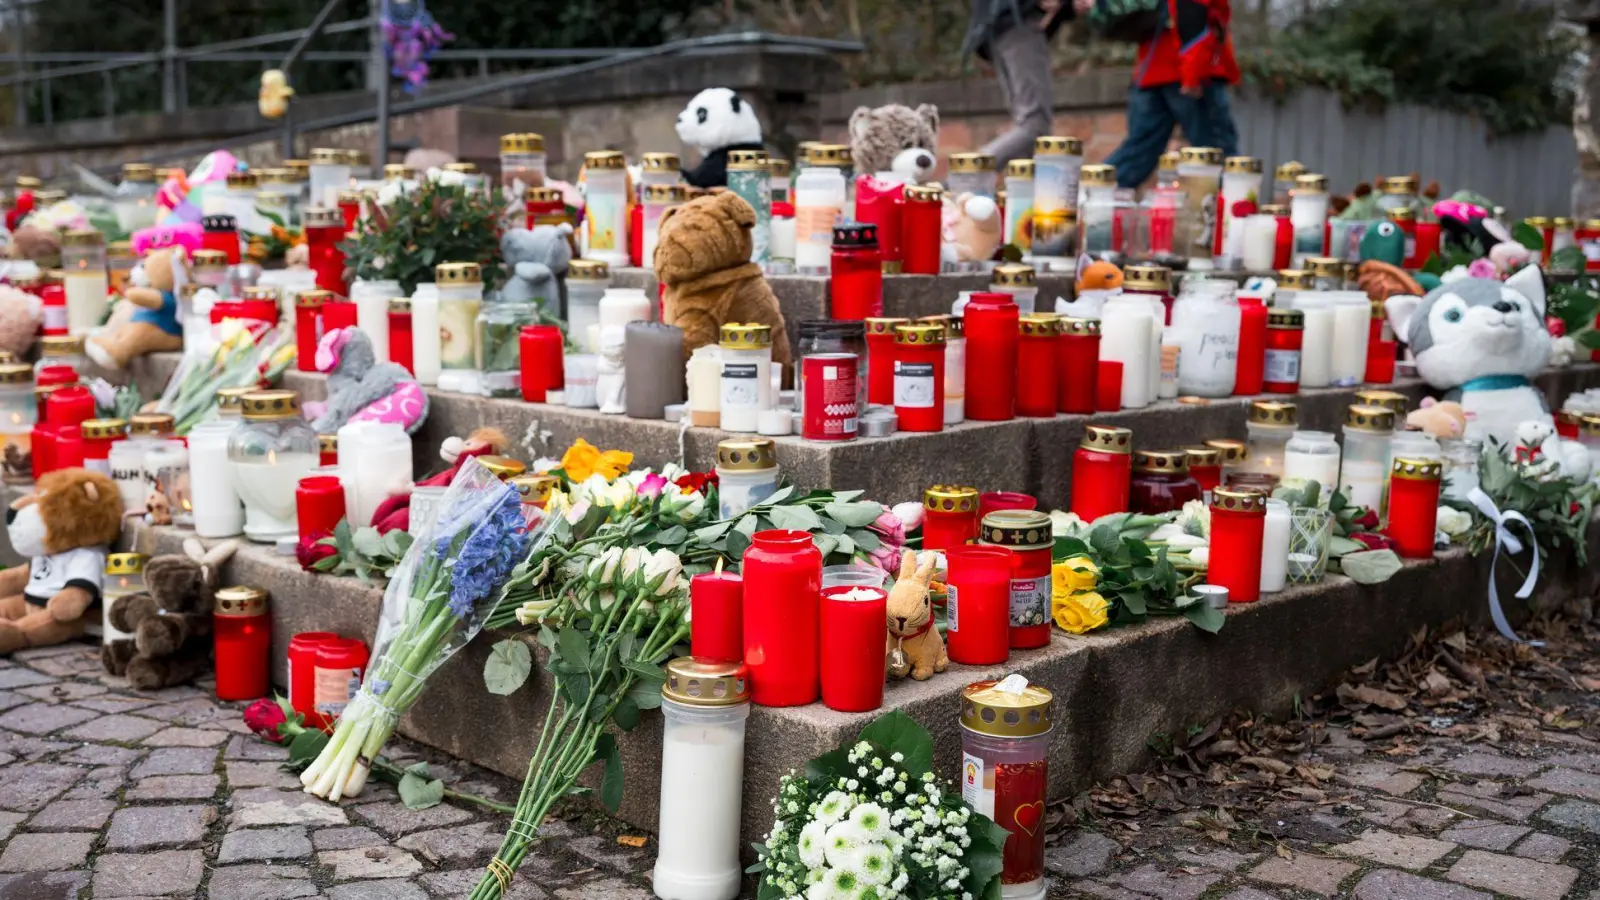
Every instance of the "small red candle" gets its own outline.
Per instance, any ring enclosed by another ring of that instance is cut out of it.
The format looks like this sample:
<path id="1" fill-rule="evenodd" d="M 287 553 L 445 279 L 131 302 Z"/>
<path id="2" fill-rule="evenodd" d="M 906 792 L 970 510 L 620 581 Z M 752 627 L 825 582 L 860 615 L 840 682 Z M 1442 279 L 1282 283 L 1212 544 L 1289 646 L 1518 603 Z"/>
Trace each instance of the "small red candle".
<path id="1" fill-rule="evenodd" d="M 899 263 L 902 257 L 901 238 L 904 198 L 903 193 L 905 185 L 897 183 L 886 183 L 869 174 L 861 174 L 856 180 L 854 220 L 859 223 L 870 224 L 876 227 L 882 263 Z"/>
<path id="2" fill-rule="evenodd" d="M 1016 398 L 1017 355 L 1019 335 L 1020 311 L 1011 295 L 997 292 L 978 292 L 970 296 L 963 315 L 967 349 L 966 371 L 973 374 L 966 379 L 965 414 L 967 419 L 978 421 L 1002 421 L 1014 418 Z"/>
<path id="3" fill-rule="evenodd" d="M 532 329 L 541 336 L 536 346 L 542 351 L 542 380 L 546 386 L 547 392 L 564 390 L 565 338 L 559 326 L 553 325 L 534 325 L 525 327 L 524 331 Z"/>
<path id="4" fill-rule="evenodd" d="M 1278 272 L 1290 267 L 1294 242 L 1294 232 L 1287 205 L 1269 205 L 1262 208 L 1263 213 L 1269 213 L 1275 215 L 1277 223 L 1273 269 Z"/>
<path id="5" fill-rule="evenodd" d="M 722 571 L 720 557 L 716 572 L 696 574 L 691 581 L 691 655 L 697 658 L 727 662 L 741 662 L 743 658 L 743 580 L 738 574 Z"/>
<path id="6" fill-rule="evenodd" d="M 547 403 L 547 393 L 552 390 L 559 390 L 563 382 L 560 367 L 564 342 L 560 330 L 553 326 L 526 326 L 521 329 L 519 343 L 522 395 L 526 402 Z"/>
<path id="7" fill-rule="evenodd" d="M 322 434 L 318 436 L 319 444 L 319 466 L 336 466 L 338 462 L 338 438 L 336 434 Z"/>
<path id="8" fill-rule="evenodd" d="M 1240 297 L 1241 322 L 1236 365 L 1235 394 L 1248 396 L 1262 393 L 1264 384 L 1264 357 L 1267 338 L 1268 310 L 1260 297 Z"/>
<path id="9" fill-rule="evenodd" d="M 1096 412 L 1116 412 L 1121 409 L 1121 389 L 1123 373 L 1123 364 L 1118 361 L 1102 360 L 1098 362 L 1095 386 L 1096 396 Z"/>
<path id="10" fill-rule="evenodd" d="M 1251 603 L 1259 599 L 1267 495 L 1257 490 L 1219 487 L 1212 491 L 1210 539 L 1207 583 L 1228 588 L 1230 603 Z"/>
<path id="11" fill-rule="evenodd" d="M 1076 318 L 1062 318 L 1059 322 L 1060 333 L 1057 350 L 1057 412 L 1086 415 L 1095 411 L 1097 377 L 1099 368 L 1100 324 L 1098 319 Z"/>
<path id="12" fill-rule="evenodd" d="M 1439 252 L 1441 237 L 1441 226 L 1439 222 L 1418 221 L 1415 226 L 1415 252 L 1413 256 L 1419 268 Z"/>
<path id="13" fill-rule="evenodd" d="M 875 225 L 851 224 L 834 227 L 830 274 L 831 316 L 837 320 L 861 320 L 882 315 L 882 261 Z"/>
<path id="14" fill-rule="evenodd" d="M 268 600 L 266 592 L 255 587 L 236 586 L 220 589 L 214 593 L 213 634 L 215 665 L 215 694 L 219 700 L 252 700 L 265 696 L 270 690 L 271 620 L 267 610 Z"/>
<path id="15" fill-rule="evenodd" d="M 1396 366 L 1397 342 L 1380 340 L 1369 344 L 1369 354 L 1364 375 L 1365 382 L 1371 384 L 1388 384 L 1393 382 Z"/>
<path id="16" fill-rule="evenodd" d="M 127 423 L 123 419 L 107 418 L 87 420 L 80 425 L 83 445 L 84 467 L 108 476 L 110 475 L 109 458 L 110 449 L 116 441 L 125 439 Z"/>
<path id="17" fill-rule="evenodd" d="M 902 211 L 901 246 L 903 259 L 902 272 L 906 274 L 937 275 L 941 269 L 942 202 L 940 189 L 936 187 L 909 185 L 905 187 Z"/>
<path id="18" fill-rule="evenodd" d="M 302 210 L 302 224 L 310 259 L 309 264 L 314 274 L 317 288 L 343 295 L 348 289 L 344 279 L 345 255 L 337 246 L 345 239 L 347 230 L 340 209 L 313 206 Z"/>
<path id="19" fill-rule="evenodd" d="M 922 547 L 926 550 L 947 550 L 968 544 L 978 537 L 980 519 L 978 491 L 974 487 L 954 485 L 934 485 L 924 491 L 924 517 L 922 529 Z"/>
<path id="20" fill-rule="evenodd" d="M 322 321 L 324 328 L 324 333 L 341 328 L 356 327 L 357 321 L 357 309 L 355 303 L 336 296 L 324 304 L 322 311 Z"/>
<path id="21" fill-rule="evenodd" d="M 414 352 L 411 309 L 409 298 L 394 298 L 389 301 L 388 313 L 389 335 L 389 357 L 391 362 L 398 364 L 414 375 Z"/>
<path id="22" fill-rule="evenodd" d="M 1418 559 L 1433 559 L 1443 463 L 1433 459 L 1398 457 L 1392 462 L 1388 506 L 1388 523 L 1384 530 L 1396 543 L 1396 553 L 1403 558 Z"/>
<path id="23" fill-rule="evenodd" d="M 1050 639 L 1053 584 L 1051 577 L 1053 538 L 1049 516 L 1042 512 L 1021 510 L 1000 510 L 983 518 L 980 538 L 983 543 L 1008 548 L 1013 555 L 1009 602 L 1010 615 L 1009 642 L 1011 649 L 1025 649 L 1047 646 Z"/>
<path id="24" fill-rule="evenodd" d="M 886 649 L 887 593 L 880 588 L 846 585 L 824 588 L 821 592 L 821 655 L 828 663 L 821 668 L 821 698 L 828 708 L 844 712 L 867 712 L 881 708 L 886 677 Z"/>
<path id="25" fill-rule="evenodd" d="M 1008 661 L 1010 646 L 1010 596 L 1011 574 L 1015 563 L 1011 549 L 1000 546 L 960 546 L 946 551 L 947 569 L 947 651 L 951 661 L 965 665 L 997 665 Z"/>
<path id="26" fill-rule="evenodd" d="M 355 191 L 340 191 L 337 197 L 337 204 L 345 229 L 347 233 L 355 229 L 360 215 L 362 197 L 360 193 Z"/>
<path id="27" fill-rule="evenodd" d="M 54 470 L 54 447 L 58 428 L 41 420 L 32 427 L 30 435 L 31 456 L 30 461 L 32 479 L 36 482 L 44 475 Z"/>
<path id="28" fill-rule="evenodd" d="M 1557 434 L 1563 438 L 1576 441 L 1580 439 L 1580 434 L 1582 423 L 1582 414 L 1565 408 L 1554 413 L 1554 421 Z"/>
<path id="29" fill-rule="evenodd" d="M 215 250 L 226 254 L 228 265 L 238 265 L 241 260 L 241 247 L 235 218 L 230 215 L 211 215 L 202 217 L 202 232 L 201 249 Z"/>
<path id="30" fill-rule="evenodd" d="M 894 404 L 898 430 L 912 432 L 937 432 L 943 429 L 945 382 L 945 329 L 941 323 L 908 323 L 896 326 L 894 353 Z"/>
<path id="31" fill-rule="evenodd" d="M 362 677 L 368 662 L 368 651 L 363 641 L 334 636 L 331 640 L 323 641 L 316 647 L 313 692 L 314 710 L 320 719 L 330 723 L 339 716 L 360 689 Z"/>
<path id="32" fill-rule="evenodd" d="M 562 222 L 570 222 L 566 209 L 562 193 L 558 188 L 542 187 L 528 187 L 525 193 L 526 227 L 530 230 L 541 224 L 558 224 Z"/>
<path id="33" fill-rule="evenodd" d="M 1222 450 L 1205 446 L 1192 446 L 1183 448 L 1188 457 L 1189 474 L 1200 486 L 1205 500 L 1209 501 L 1212 490 L 1222 483 Z"/>
<path id="34" fill-rule="evenodd" d="M 55 429 L 54 444 L 50 458 L 51 470 L 84 467 L 84 451 L 80 425 L 71 424 L 67 425 L 51 426 Z"/>
<path id="35" fill-rule="evenodd" d="M 910 323 L 910 319 L 893 317 L 869 317 L 864 320 L 865 338 L 868 350 L 868 403 L 873 405 L 890 406 L 894 405 L 894 382 L 895 330 L 897 326 Z"/>
<path id="36" fill-rule="evenodd" d="M 292 636 L 287 649 L 288 687 L 289 701 L 292 708 L 304 716 L 308 725 L 326 730 L 331 724 L 331 720 L 317 714 L 314 705 L 317 649 L 324 643 L 339 640 L 339 635 L 329 632 L 302 632 Z"/>
<path id="37" fill-rule="evenodd" d="M 1301 353 L 1303 341 L 1304 313 L 1298 309 L 1274 308 L 1268 311 L 1263 376 L 1263 390 L 1268 393 L 1289 394 L 1297 393 L 1299 388 Z"/>
<path id="38" fill-rule="evenodd" d="M 343 484 L 337 476 L 307 476 L 300 479 L 296 489 L 296 507 L 299 535 L 302 540 L 319 538 L 332 535 L 339 521 L 345 517 L 345 500 Z"/>
<path id="39" fill-rule="evenodd" d="M 1037 509 L 1037 499 L 1030 495 L 1017 492 L 985 492 L 980 495 L 978 512 L 980 520 L 990 513 L 1001 510 L 1032 510 Z"/>
<path id="40" fill-rule="evenodd" d="M 317 348 L 323 334 L 328 330 L 324 318 L 324 308 L 334 296 L 328 291 L 320 289 L 302 292 L 296 297 L 295 308 L 296 369 L 306 372 L 317 372 L 315 361 Z"/>
<path id="41" fill-rule="evenodd" d="M 96 416 L 96 404 L 93 395 L 88 388 L 80 385 L 62 386 L 47 396 L 45 406 L 45 421 L 54 426 L 77 425 Z"/>
<path id="42" fill-rule="evenodd" d="M 1116 426 L 1088 425 L 1079 446 L 1074 454 L 1071 476 L 1069 510 L 1087 523 L 1109 514 L 1130 511 L 1132 433 L 1129 429 Z"/>
<path id="43" fill-rule="evenodd" d="M 819 698 L 819 641 L 822 556 L 809 532 L 789 530 L 756 531 L 743 555 L 742 572 L 745 583 L 743 614 L 744 660 L 750 670 L 753 703 L 764 706 L 794 706 L 812 703 Z"/>
<path id="44" fill-rule="evenodd" d="M 1034 314 L 1020 315 L 1017 351 L 1017 381 L 1016 414 L 1023 417 L 1054 418 L 1058 408 L 1058 378 L 1059 320 L 1055 314 Z"/>
<path id="45" fill-rule="evenodd" d="M 41 303 L 41 322 L 40 335 L 45 336 L 64 336 L 69 334 L 64 286 L 58 282 L 41 283 L 37 290 Z"/>

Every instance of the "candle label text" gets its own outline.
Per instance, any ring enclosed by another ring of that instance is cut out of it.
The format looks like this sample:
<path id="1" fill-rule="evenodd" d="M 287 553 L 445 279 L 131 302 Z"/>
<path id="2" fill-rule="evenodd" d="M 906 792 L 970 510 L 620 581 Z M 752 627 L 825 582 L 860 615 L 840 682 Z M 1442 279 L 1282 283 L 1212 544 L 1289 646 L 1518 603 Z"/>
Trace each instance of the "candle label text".
<path id="1" fill-rule="evenodd" d="M 1264 377 L 1265 382 L 1298 384 L 1300 378 L 1301 351 L 1295 350 L 1269 349 L 1265 350 Z"/>
<path id="2" fill-rule="evenodd" d="M 894 365 L 894 405 L 898 407 L 915 408 L 930 408 L 934 406 L 935 394 L 934 376 L 936 367 L 931 363 L 911 363 L 897 360 Z"/>
<path id="3" fill-rule="evenodd" d="M 754 409 L 759 405 L 758 365 L 753 363 L 724 363 L 721 373 L 721 405 L 723 409 L 731 408 Z"/>
<path id="4" fill-rule="evenodd" d="M 1046 574 L 1032 578 L 1013 578 L 1010 582 L 1010 623 L 1012 627 L 1025 627 L 1043 625 L 1050 621 L 1049 615 L 1052 587 L 1051 575 Z"/>

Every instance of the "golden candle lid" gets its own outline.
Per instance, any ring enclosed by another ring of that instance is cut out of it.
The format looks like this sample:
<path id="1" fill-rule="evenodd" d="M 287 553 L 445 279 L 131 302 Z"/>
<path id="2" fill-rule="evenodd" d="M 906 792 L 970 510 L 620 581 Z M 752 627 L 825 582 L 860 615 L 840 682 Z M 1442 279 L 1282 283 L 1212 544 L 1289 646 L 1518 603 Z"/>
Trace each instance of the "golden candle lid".
<path id="1" fill-rule="evenodd" d="M 1083 152 L 1083 143 L 1081 139 L 1071 136 L 1049 135 L 1035 138 L 1034 155 L 1062 154 L 1072 156 L 1081 156 Z"/>
<path id="2" fill-rule="evenodd" d="M 911 322 L 895 326 L 895 341 L 896 345 L 916 346 L 943 345 L 946 341 L 945 328 L 942 323 L 931 323 Z"/>
<path id="3" fill-rule="evenodd" d="M 991 279 L 991 288 L 1031 288 L 1036 287 L 1037 283 L 1036 271 L 1033 266 L 1019 263 L 1005 263 L 994 267 Z"/>
<path id="4" fill-rule="evenodd" d="M 1268 496 L 1260 491 L 1248 488 L 1226 487 L 1219 486 L 1212 489 L 1211 509 L 1265 515 Z"/>
<path id="5" fill-rule="evenodd" d="M 1133 455 L 1133 470 L 1137 472 L 1173 474 L 1182 474 L 1188 471 L 1189 460 L 1187 451 L 1182 449 L 1175 450 L 1136 450 Z"/>
<path id="6" fill-rule="evenodd" d="M 1523 219 L 1524 223 L 1535 229 L 1540 230 L 1553 227 L 1553 221 L 1549 217 L 1541 216 L 1534 216 Z"/>
<path id="7" fill-rule="evenodd" d="M 850 148 L 845 145 L 820 143 L 814 143 L 809 147 L 805 148 L 804 158 L 808 164 L 814 166 L 837 167 L 847 167 L 851 165 L 852 159 Z"/>
<path id="8" fill-rule="evenodd" d="M 388 313 L 409 313 L 411 309 L 411 299 L 408 297 L 393 297 L 388 300 L 387 309 Z"/>
<path id="9" fill-rule="evenodd" d="M 524 474 L 510 477 L 507 482 L 520 494 L 522 504 L 541 504 L 547 501 L 560 482 L 557 476 L 546 474 Z"/>
<path id="10" fill-rule="evenodd" d="M 23 363 L 6 363 L 0 365 L 0 384 L 27 384 L 33 381 L 33 369 L 31 365 Z"/>
<path id="11" fill-rule="evenodd" d="M 308 159 L 298 159 L 290 158 L 282 161 L 281 166 L 289 171 L 297 181 L 306 181 L 309 177 L 309 169 L 310 163 Z"/>
<path id="12" fill-rule="evenodd" d="M 735 323 L 726 323 L 721 327 L 719 344 L 722 348 L 737 350 L 752 350 L 768 348 L 772 345 L 772 327 L 764 324 L 751 323 L 747 324 Z"/>
<path id="13" fill-rule="evenodd" d="M 998 737 L 1013 738 L 1037 736 L 1048 733 L 1052 726 L 1053 696 L 1049 690 L 1029 683 L 1019 692 L 999 689 L 999 681 L 989 680 L 970 684 L 962 690 L 961 709 L 961 726 L 967 730 L 975 733 Z"/>
<path id="14" fill-rule="evenodd" d="M 1223 154 L 1219 148 L 1211 147 L 1184 147 L 1179 150 L 1180 158 L 1180 164 L 1220 166 L 1223 161 Z"/>
<path id="15" fill-rule="evenodd" d="M 213 614 L 219 617 L 253 617 L 266 615 L 268 600 L 267 592 L 259 588 L 241 585 L 222 588 L 215 592 Z"/>
<path id="16" fill-rule="evenodd" d="M 732 706 L 748 702 L 750 698 L 748 666 L 741 662 L 728 662 L 685 656 L 674 659 L 665 664 L 666 680 L 662 686 L 662 695 L 665 700 L 684 705 L 711 708 Z"/>
<path id="17" fill-rule="evenodd" d="M 500 153 L 543 153 L 545 148 L 543 136 L 537 133 L 510 133 L 500 136 Z"/>
<path id="18" fill-rule="evenodd" d="M 610 276 L 609 267 L 605 262 L 592 259 L 581 258 L 572 260 L 569 264 L 567 280 L 592 281 L 603 281 L 608 280 Z"/>
<path id="19" fill-rule="evenodd" d="M 338 437 L 336 433 L 318 434 L 318 441 L 319 453 L 324 454 L 336 454 L 338 449 Z"/>
<path id="20" fill-rule="evenodd" d="M 652 172 L 677 172 L 681 170 L 681 160 L 677 154 L 669 152 L 645 152 L 641 158 L 641 164 L 643 171 Z"/>
<path id="21" fill-rule="evenodd" d="M 104 571 L 105 575 L 132 575 L 141 574 L 150 558 L 147 554 L 133 552 L 118 552 L 107 555 Z"/>
<path id="22" fill-rule="evenodd" d="M 1300 310 L 1291 308 L 1269 307 L 1267 324 L 1269 328 L 1285 330 L 1299 330 L 1304 328 L 1304 313 Z"/>
<path id="23" fill-rule="evenodd" d="M 27 175 L 18 175 L 15 180 L 15 186 L 20 190 L 31 190 L 35 191 L 43 186 L 42 180 L 36 177 Z"/>
<path id="24" fill-rule="evenodd" d="M 311 228 L 334 227 L 343 228 L 345 225 L 342 212 L 337 207 L 308 206 L 301 211 L 302 223 L 304 227 Z"/>
<path id="25" fill-rule="evenodd" d="M 1114 186 L 1116 179 L 1116 170 L 1114 166 L 1103 164 L 1083 165 L 1080 170 L 1080 184 L 1085 186 L 1106 187 Z"/>
<path id="26" fill-rule="evenodd" d="M 1396 419 L 1396 415 L 1394 411 L 1384 406 L 1360 403 L 1349 405 L 1346 410 L 1345 427 L 1358 431 L 1378 433 L 1389 433 L 1393 431 Z"/>
<path id="27" fill-rule="evenodd" d="M 1219 448 L 1201 445 L 1202 446 L 1187 446 L 1182 448 L 1187 457 L 1188 465 L 1192 467 L 1196 466 L 1209 467 L 1220 466 L 1223 461 L 1223 452 Z"/>
<path id="28" fill-rule="evenodd" d="M 1302 269 L 1285 269 L 1278 272 L 1277 288 L 1281 290 L 1310 290 L 1310 272 Z"/>
<path id="29" fill-rule="evenodd" d="M 236 171 L 227 174 L 225 180 L 227 188 L 241 189 L 254 188 L 258 186 L 258 179 L 254 171 Z"/>
<path id="30" fill-rule="evenodd" d="M 221 250 L 204 248 L 194 250 L 190 260 L 195 268 L 226 268 L 228 264 L 228 257 L 226 252 Z"/>
<path id="31" fill-rule="evenodd" d="M 72 229 L 65 232 L 60 239 L 60 245 L 65 246 L 92 246 L 104 244 L 104 237 L 100 231 L 91 228 Z"/>
<path id="32" fill-rule="evenodd" d="M 1079 446 L 1084 449 L 1120 454 L 1128 454 L 1132 452 L 1132 431 L 1124 427 L 1091 424 L 1086 426 Z"/>
<path id="33" fill-rule="evenodd" d="M 1571 229 L 1575 227 L 1575 222 L 1573 218 L 1562 216 L 1557 216 L 1552 219 L 1553 225 L 1556 229 L 1561 230 Z"/>
<path id="34" fill-rule="evenodd" d="M 383 179 L 387 182 L 413 180 L 417 177 L 415 170 L 404 164 L 386 164 L 383 169 Z"/>
<path id="35" fill-rule="evenodd" d="M 977 511 L 979 507 L 979 492 L 975 487 L 956 485 L 941 485 L 928 487 L 924 493 L 924 505 L 926 509 L 934 511 L 968 513 Z"/>
<path id="36" fill-rule="evenodd" d="M 1407 175 L 1387 177 L 1381 180 L 1380 189 L 1383 194 L 1395 195 L 1402 194 L 1417 194 L 1419 190 L 1419 180 L 1416 176 Z"/>
<path id="37" fill-rule="evenodd" d="M 869 335 L 892 335 L 896 326 L 911 321 L 907 318 L 891 317 L 865 317 L 864 322 L 864 332 Z"/>
<path id="38" fill-rule="evenodd" d="M 765 170 L 767 166 L 768 154 L 763 150 L 733 150 L 728 152 L 727 161 L 727 169 L 742 171 L 758 171 Z"/>
<path id="39" fill-rule="evenodd" d="M 1579 419 L 1582 432 L 1587 435 L 1600 435 L 1600 415 L 1574 414 Z"/>
<path id="40" fill-rule="evenodd" d="M 585 153 L 584 166 L 591 169 L 612 170 L 622 169 L 626 166 L 624 153 L 614 150 L 602 150 Z"/>
<path id="41" fill-rule="evenodd" d="M 1291 402 L 1263 400 L 1256 400 L 1251 403 L 1249 421 L 1254 424 L 1281 426 L 1293 426 L 1297 423 L 1298 413 L 1297 405 Z"/>
<path id="42" fill-rule="evenodd" d="M 1054 313 L 1029 313 L 1019 316 L 1019 334 L 1024 337 L 1043 337 L 1052 338 L 1060 334 L 1060 318 Z"/>
<path id="43" fill-rule="evenodd" d="M 1584 231 L 1600 231 L 1600 219 L 1586 219 L 1583 224 Z"/>
<path id="44" fill-rule="evenodd" d="M 1375 389 L 1365 389 L 1355 392 L 1357 403 L 1383 407 L 1392 411 L 1396 420 L 1402 422 L 1408 411 L 1410 400 L 1405 394 L 1389 390 Z"/>
<path id="45" fill-rule="evenodd" d="M 445 164 L 441 170 L 464 175 L 475 175 L 479 173 L 479 168 L 475 163 L 468 161 L 459 161 Z"/>
<path id="46" fill-rule="evenodd" d="M 1392 462 L 1391 479 L 1426 481 L 1437 481 L 1441 479 L 1443 470 L 1443 462 L 1437 459 L 1425 458 L 1396 457 Z"/>
<path id="47" fill-rule="evenodd" d="M 1415 212 L 1410 206 L 1401 206 L 1388 209 L 1386 215 L 1389 220 L 1397 223 L 1414 222 L 1416 217 Z"/>
<path id="48" fill-rule="evenodd" d="M 1158 171 L 1175 172 L 1180 160 L 1180 155 L 1178 151 L 1169 151 L 1163 152 L 1158 159 Z"/>
<path id="49" fill-rule="evenodd" d="M 995 171 L 996 164 L 995 157 L 991 154 L 980 152 L 961 152 L 949 154 L 948 159 L 950 173 L 963 173 L 967 174 L 989 172 Z"/>
<path id="50" fill-rule="evenodd" d="M 155 171 L 153 165 L 146 163 L 127 163 L 122 166 L 122 179 L 127 182 L 146 183 L 155 182 Z"/>
<path id="51" fill-rule="evenodd" d="M 1169 293 L 1171 289 L 1171 273 L 1168 268 L 1156 265 L 1129 265 L 1124 268 L 1124 290 L 1160 293 Z"/>
<path id="52" fill-rule="evenodd" d="M 525 202 L 531 204 L 564 203 L 564 197 L 561 190 L 553 187 L 535 186 L 526 188 L 524 196 Z"/>
<path id="53" fill-rule="evenodd" d="M 128 432 L 130 436 L 163 436 L 172 435 L 175 430 L 175 421 L 172 415 L 164 413 L 144 413 L 133 416 L 129 421 Z"/>
<path id="54" fill-rule="evenodd" d="M 248 386 L 223 388 L 216 391 L 215 398 L 220 414 L 226 415 L 242 413 L 242 401 L 244 396 L 259 391 L 258 387 L 252 385 Z"/>
<path id="55" fill-rule="evenodd" d="M 267 390 L 247 393 L 241 399 L 241 409 L 245 419 L 253 421 L 270 421 L 296 418 L 301 415 L 299 392 L 291 390 Z"/>
<path id="56" fill-rule="evenodd" d="M 526 470 L 526 464 L 516 459 L 510 457 L 493 455 L 477 456 L 478 463 L 480 463 L 499 479 L 504 480 L 517 475 L 523 474 Z"/>
<path id="57" fill-rule="evenodd" d="M 1030 179 L 1034 177 L 1035 171 L 1034 159 L 1028 158 L 1011 159 L 1007 165 L 1005 175 L 1009 178 Z"/>
<path id="58" fill-rule="evenodd" d="M 322 289 L 299 291 L 295 298 L 295 307 L 300 308 L 315 308 L 334 301 L 337 296 L 333 291 Z"/>
<path id="59" fill-rule="evenodd" d="M 108 253 L 114 258 L 131 258 L 133 255 L 131 241 L 113 241 L 108 244 Z"/>
<path id="60" fill-rule="evenodd" d="M 1248 448 L 1245 442 L 1235 439 L 1208 439 L 1203 442 L 1205 446 L 1221 452 L 1224 464 L 1232 464 L 1240 462 L 1248 458 Z"/>
<path id="61" fill-rule="evenodd" d="M 124 420 L 119 418 L 97 418 L 84 421 L 80 424 L 82 438 L 99 440 L 114 439 L 123 437 L 129 424 Z"/>
<path id="62" fill-rule="evenodd" d="M 686 200 L 686 186 L 681 184 L 649 184 L 642 187 L 642 198 L 644 202 L 655 204 L 665 204 L 680 203 Z"/>
<path id="63" fill-rule="evenodd" d="M 1325 175 L 1314 174 L 1303 174 L 1296 177 L 1294 191 L 1298 193 L 1313 194 L 1326 193 L 1328 189 L 1328 181 Z"/>
<path id="64" fill-rule="evenodd" d="M 1306 270 L 1312 278 L 1323 277 L 1342 277 L 1342 261 L 1333 257 L 1308 257 L 1305 261 Z"/>
<path id="65" fill-rule="evenodd" d="M 35 199 L 38 206 L 44 207 L 65 201 L 67 198 L 67 194 L 64 190 L 56 189 L 50 189 L 48 190 L 39 190 L 34 192 Z"/>
<path id="66" fill-rule="evenodd" d="M 904 190 L 905 201 L 937 202 L 942 199 L 943 192 L 939 187 L 930 185 L 905 185 Z M 1600 227 L 1599 222 L 1596 227 Z"/>
<path id="67" fill-rule="evenodd" d="M 1009 509 L 994 511 L 983 517 L 981 524 L 980 540 L 984 543 L 1021 549 L 1034 549 L 1053 546 L 1053 534 L 1049 516 L 1042 511 L 1032 510 Z"/>
<path id="68" fill-rule="evenodd" d="M 315 165 L 345 165 L 345 150 L 338 148 L 313 148 L 309 155 L 309 163 Z"/>
<path id="69" fill-rule="evenodd" d="M 722 440 L 717 444 L 716 467 L 732 471 L 747 471 L 771 469 L 778 465 L 775 442 L 770 439 L 760 438 Z"/>
<path id="70" fill-rule="evenodd" d="M 792 167 L 790 160 L 773 157 L 769 157 L 768 164 L 768 169 L 770 177 L 775 178 L 787 178 L 790 176 Z"/>
<path id="71" fill-rule="evenodd" d="M 41 356 L 47 357 L 81 355 L 84 353 L 85 336 L 57 335 L 38 337 L 38 342 L 41 352 Z"/>
<path id="72" fill-rule="evenodd" d="M 1263 162 L 1259 158 L 1247 156 L 1231 156 L 1224 159 L 1224 168 L 1225 172 L 1256 174 L 1263 173 Z"/>
<path id="73" fill-rule="evenodd" d="M 462 285 L 482 284 L 482 274 L 480 265 L 475 262 L 449 262 L 440 264 L 435 267 L 435 277 L 436 283 L 439 287 Z"/>
<path id="74" fill-rule="evenodd" d="M 1584 417 L 1582 413 L 1567 409 L 1561 409 L 1553 412 L 1553 418 L 1557 424 L 1577 427 L 1581 427 Z"/>
<path id="75" fill-rule="evenodd" d="M 1281 218 L 1290 216 L 1288 205 L 1278 204 L 1265 204 L 1260 207 L 1260 214 L 1264 215 L 1268 215 Z"/>
<path id="76" fill-rule="evenodd" d="M 1306 172 L 1306 167 L 1298 161 L 1289 161 L 1278 166 L 1275 171 L 1275 181 L 1292 182 Z"/>
<path id="77" fill-rule="evenodd" d="M 1101 334 L 1101 321 L 1096 318 L 1085 318 L 1063 317 L 1058 320 L 1061 333 L 1066 335 L 1097 336 Z"/>
<path id="78" fill-rule="evenodd" d="M 354 205 L 358 205 L 363 201 L 363 196 L 362 192 L 354 190 L 343 190 L 338 192 L 337 197 L 337 203 L 341 206 Z"/>
<path id="79" fill-rule="evenodd" d="M 242 299 L 249 301 L 264 301 L 276 304 L 280 298 L 280 288 L 270 285 L 256 285 L 243 288 Z"/>

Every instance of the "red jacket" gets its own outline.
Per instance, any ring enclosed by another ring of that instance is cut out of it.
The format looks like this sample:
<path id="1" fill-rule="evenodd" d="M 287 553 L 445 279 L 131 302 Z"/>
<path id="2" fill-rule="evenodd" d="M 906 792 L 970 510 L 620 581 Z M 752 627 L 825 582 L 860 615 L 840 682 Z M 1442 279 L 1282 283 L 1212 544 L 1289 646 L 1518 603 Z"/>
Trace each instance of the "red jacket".
<path id="1" fill-rule="evenodd" d="M 1240 76 L 1228 30 L 1231 15 L 1230 0 L 1169 0 L 1167 21 L 1155 38 L 1139 44 L 1134 79 L 1138 87 L 1153 87 L 1172 84 L 1193 88 L 1214 80 L 1232 84 L 1237 83 Z"/>

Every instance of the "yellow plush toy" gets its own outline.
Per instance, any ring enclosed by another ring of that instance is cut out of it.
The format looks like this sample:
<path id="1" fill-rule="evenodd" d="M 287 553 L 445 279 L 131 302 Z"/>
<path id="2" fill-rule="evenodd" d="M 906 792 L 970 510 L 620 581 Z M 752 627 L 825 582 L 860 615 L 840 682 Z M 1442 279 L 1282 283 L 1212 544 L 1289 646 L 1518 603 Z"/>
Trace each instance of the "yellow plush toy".
<path id="1" fill-rule="evenodd" d="M 908 549 L 903 555 L 901 568 L 887 601 L 888 655 L 888 671 L 895 677 L 904 677 L 908 674 L 917 681 L 925 680 L 948 667 L 949 660 L 943 639 L 935 626 L 931 598 L 931 586 L 935 572 L 934 559 L 919 569 L 916 554 Z"/>

